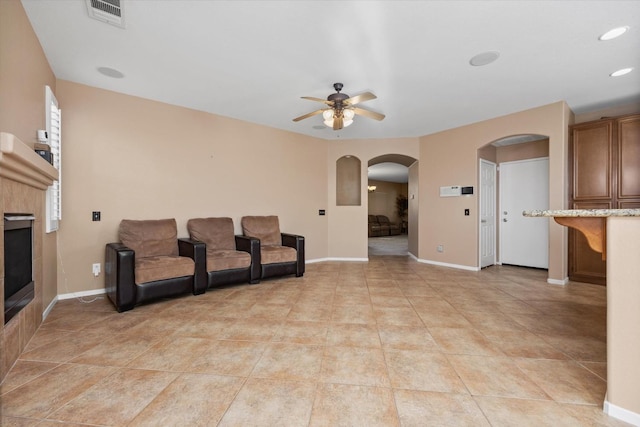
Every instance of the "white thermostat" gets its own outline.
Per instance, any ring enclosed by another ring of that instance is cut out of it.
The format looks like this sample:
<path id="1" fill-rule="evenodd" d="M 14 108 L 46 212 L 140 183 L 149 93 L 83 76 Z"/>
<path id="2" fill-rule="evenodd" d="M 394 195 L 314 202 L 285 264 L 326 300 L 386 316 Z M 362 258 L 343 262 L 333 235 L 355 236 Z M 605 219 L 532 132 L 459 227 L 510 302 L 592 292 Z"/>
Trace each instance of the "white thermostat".
<path id="1" fill-rule="evenodd" d="M 440 187 L 440 197 L 453 197 L 460 196 L 461 194 L 461 187 L 459 186 L 442 186 L 444 187 Z"/>

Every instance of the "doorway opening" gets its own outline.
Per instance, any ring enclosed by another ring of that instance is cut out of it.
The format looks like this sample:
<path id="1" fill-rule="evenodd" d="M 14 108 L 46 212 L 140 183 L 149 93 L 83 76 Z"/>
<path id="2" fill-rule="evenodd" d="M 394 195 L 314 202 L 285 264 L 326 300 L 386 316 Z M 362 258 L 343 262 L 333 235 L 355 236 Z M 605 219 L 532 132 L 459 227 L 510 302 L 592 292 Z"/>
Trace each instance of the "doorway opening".
<path id="1" fill-rule="evenodd" d="M 417 203 L 415 187 L 417 187 L 417 160 L 409 156 L 388 154 L 371 159 L 368 165 L 368 190 L 367 218 L 368 256 L 407 256 L 411 251 L 411 245 L 412 237 L 417 240 L 417 217 Z"/>
<path id="2" fill-rule="evenodd" d="M 548 165 L 549 147 L 549 137 L 544 135 L 524 134 L 502 138 L 486 145 L 478 150 L 479 167 L 479 267 L 484 268 L 496 264 L 504 264 L 547 269 L 548 265 L 548 250 L 549 228 L 548 221 L 543 218 L 539 221 L 522 217 L 522 210 L 547 209 L 549 205 L 549 169 Z"/>

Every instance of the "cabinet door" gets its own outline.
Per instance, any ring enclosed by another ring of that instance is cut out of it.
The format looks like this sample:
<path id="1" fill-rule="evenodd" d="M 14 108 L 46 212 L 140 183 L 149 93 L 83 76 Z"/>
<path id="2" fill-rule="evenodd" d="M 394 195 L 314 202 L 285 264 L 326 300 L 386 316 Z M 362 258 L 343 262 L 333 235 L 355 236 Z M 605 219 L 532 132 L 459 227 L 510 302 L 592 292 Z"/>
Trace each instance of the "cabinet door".
<path id="1" fill-rule="evenodd" d="M 637 115 L 618 120 L 618 178 L 618 199 L 640 199 L 640 115 Z"/>
<path id="2" fill-rule="evenodd" d="M 574 229 L 570 228 L 568 233 L 569 241 L 569 279 L 575 281 L 606 285 L 606 261 L 602 261 L 602 254 L 594 251 L 589 246 L 587 240 L 582 233 Z M 580 203 L 574 203 L 572 209 L 610 209 L 614 206 L 609 202 L 603 202 L 599 203 L 591 202 L 584 202 Z"/>
<path id="3" fill-rule="evenodd" d="M 613 196 L 612 188 L 613 144 L 613 121 L 608 120 L 599 122 L 575 126 L 572 130 L 572 137 L 570 147 L 570 162 L 571 168 L 570 172 L 572 196 L 573 200 L 609 199 Z"/>

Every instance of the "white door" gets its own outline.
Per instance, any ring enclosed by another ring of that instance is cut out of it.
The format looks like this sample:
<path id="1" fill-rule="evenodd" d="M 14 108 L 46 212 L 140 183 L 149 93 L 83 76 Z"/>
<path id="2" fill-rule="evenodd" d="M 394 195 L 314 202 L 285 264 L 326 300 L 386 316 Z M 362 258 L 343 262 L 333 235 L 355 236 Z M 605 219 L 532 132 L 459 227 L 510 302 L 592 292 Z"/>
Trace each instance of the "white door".
<path id="1" fill-rule="evenodd" d="M 496 164 L 482 159 L 480 161 L 480 189 L 479 193 L 480 209 L 480 269 L 495 264 L 496 260 L 496 219 L 495 215 L 496 209 L 496 190 L 495 186 L 496 172 Z"/>
<path id="2" fill-rule="evenodd" d="M 500 176 L 499 180 L 500 194 L 500 259 L 502 264 L 508 264 L 540 268 L 548 268 L 548 218 L 531 218 L 522 216 L 523 210 L 548 209 L 549 191 L 549 174 L 548 157 L 528 160 L 501 163 L 499 167 Z"/>

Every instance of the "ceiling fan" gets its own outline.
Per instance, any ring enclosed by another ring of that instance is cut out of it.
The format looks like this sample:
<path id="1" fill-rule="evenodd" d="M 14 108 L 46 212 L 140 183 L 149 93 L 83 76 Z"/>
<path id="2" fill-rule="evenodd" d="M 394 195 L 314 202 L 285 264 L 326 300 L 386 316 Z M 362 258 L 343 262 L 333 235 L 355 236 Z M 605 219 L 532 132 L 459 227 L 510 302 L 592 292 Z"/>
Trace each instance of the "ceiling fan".
<path id="1" fill-rule="evenodd" d="M 380 121 L 385 118 L 385 115 L 375 112 L 357 107 L 355 105 L 368 100 L 376 99 L 375 95 L 369 92 L 366 92 L 356 96 L 352 97 L 341 92 L 344 84 L 335 82 L 333 86 L 337 93 L 329 95 L 326 100 L 313 97 L 301 97 L 305 99 L 320 102 L 329 106 L 329 107 L 312 112 L 293 119 L 296 122 L 319 114 L 323 115 L 325 125 L 333 128 L 333 130 L 338 130 L 350 125 L 353 121 L 354 115 L 359 115 Z"/>

